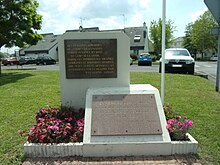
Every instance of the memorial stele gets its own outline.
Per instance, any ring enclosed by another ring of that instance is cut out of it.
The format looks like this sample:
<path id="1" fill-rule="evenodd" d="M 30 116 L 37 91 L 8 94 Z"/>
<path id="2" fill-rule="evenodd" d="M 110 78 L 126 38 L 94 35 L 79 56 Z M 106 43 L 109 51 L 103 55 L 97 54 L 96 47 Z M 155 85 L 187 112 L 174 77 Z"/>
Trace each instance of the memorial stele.
<path id="1" fill-rule="evenodd" d="M 129 56 L 130 52 L 129 47 L 129 38 L 122 32 L 81 32 L 66 32 L 60 37 L 58 45 L 59 59 L 60 71 L 61 93 L 61 100 L 63 106 L 68 106 L 78 108 L 85 108 L 85 103 L 86 93 L 87 89 L 95 87 L 122 87 L 129 86 L 130 82 L 129 63 Z"/>
<path id="2" fill-rule="evenodd" d="M 128 36 L 122 32 L 66 32 L 61 37 L 58 44 L 60 71 L 61 93 L 62 106 L 78 108 L 85 108 L 85 120 L 83 140 L 83 156 L 113 156 L 154 155 L 168 155 L 171 151 L 170 138 L 166 126 L 166 121 L 158 90 L 149 84 L 140 84 L 130 85 L 130 67 L 129 62 L 130 46 Z"/>

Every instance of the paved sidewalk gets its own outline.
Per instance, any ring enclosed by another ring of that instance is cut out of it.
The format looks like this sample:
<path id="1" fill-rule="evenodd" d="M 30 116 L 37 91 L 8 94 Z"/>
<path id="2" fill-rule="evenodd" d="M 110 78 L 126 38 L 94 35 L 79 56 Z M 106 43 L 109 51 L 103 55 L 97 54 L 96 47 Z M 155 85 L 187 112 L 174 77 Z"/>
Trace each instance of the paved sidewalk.
<path id="1" fill-rule="evenodd" d="M 120 157 L 100 158 L 89 158 L 77 157 L 57 158 L 27 158 L 25 162 L 23 162 L 23 165 L 35 165 L 33 164 L 40 165 L 109 165 L 114 164 L 112 165 L 118 164 L 118 165 L 122 164 L 131 165 L 201 165 L 201 163 L 192 155 L 175 155 L 173 156 L 165 156 L 145 157 Z"/>

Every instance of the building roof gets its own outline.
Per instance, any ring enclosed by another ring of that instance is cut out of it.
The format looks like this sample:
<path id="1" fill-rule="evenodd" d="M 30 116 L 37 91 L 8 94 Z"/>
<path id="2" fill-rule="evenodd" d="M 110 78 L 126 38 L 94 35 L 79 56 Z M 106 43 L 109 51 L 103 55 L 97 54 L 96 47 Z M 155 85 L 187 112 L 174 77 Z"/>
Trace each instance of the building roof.
<path id="1" fill-rule="evenodd" d="M 99 28 L 97 27 L 85 28 L 72 30 L 68 30 L 65 32 L 81 32 L 79 31 L 86 32 L 124 32 L 130 39 L 130 44 L 131 48 L 134 47 L 143 47 L 145 46 L 145 42 L 147 35 L 147 30 L 145 26 L 141 26 L 143 27 L 130 27 L 123 29 L 104 30 L 99 30 Z M 39 52 L 48 51 L 52 48 L 57 45 L 58 41 L 58 37 L 59 39 L 60 35 L 55 35 L 52 33 L 48 33 L 44 34 L 40 34 L 43 36 L 43 39 L 39 41 L 38 42 L 36 45 L 33 45 L 25 49 L 22 49 L 18 52 L 20 52 L 20 55 L 25 55 L 26 53 L 35 52 Z"/>
<path id="2" fill-rule="evenodd" d="M 43 51 L 47 51 L 54 47 L 56 45 L 57 45 L 58 41 L 58 37 L 59 39 L 60 35 L 55 35 L 52 33 L 48 33 L 46 34 L 42 34 L 43 38 L 42 40 L 38 41 L 39 42 L 35 45 L 33 45 L 23 50 L 25 52 L 30 52 Z"/>
<path id="3" fill-rule="evenodd" d="M 96 27 L 84 28 L 82 26 L 78 29 L 70 30 L 66 30 L 66 32 L 98 32 L 99 31 L 99 27 Z M 81 28 L 81 29 L 80 30 L 80 28 Z"/>
<path id="4" fill-rule="evenodd" d="M 123 29 L 119 29 L 107 30 L 103 30 L 100 32 L 110 32 L 108 31 L 115 32 L 120 31 L 125 33 L 130 39 L 130 46 L 133 47 L 137 47 L 144 46 L 145 44 L 145 37 L 147 37 L 147 32 L 144 28 L 143 26 L 141 27 L 130 27 Z"/>

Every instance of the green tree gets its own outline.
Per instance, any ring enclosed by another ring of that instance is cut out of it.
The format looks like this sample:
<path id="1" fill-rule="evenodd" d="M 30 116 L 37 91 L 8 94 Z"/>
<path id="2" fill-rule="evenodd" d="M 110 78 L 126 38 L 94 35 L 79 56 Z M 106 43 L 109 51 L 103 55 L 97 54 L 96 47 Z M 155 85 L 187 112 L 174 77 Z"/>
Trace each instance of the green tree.
<path id="1" fill-rule="evenodd" d="M 36 31 L 41 29 L 42 19 L 41 15 L 37 14 L 38 2 L 35 0 L 0 0 L 0 48 L 4 45 L 7 47 L 17 46 L 19 47 L 23 47 L 28 44 L 32 44 L 30 45 L 36 44 L 38 40 L 42 39 L 42 37 L 39 33 L 38 35 Z M 1 72 L 1 67 L 0 69 L 0 74 Z"/>
<path id="2" fill-rule="evenodd" d="M 151 40 L 153 44 L 153 48 L 154 50 L 157 54 L 161 54 L 162 40 L 162 21 L 160 18 L 158 22 L 154 21 L 156 20 L 151 21 L 150 27 L 149 30 L 150 36 L 150 40 Z M 165 42 L 166 48 L 169 48 L 173 43 L 173 38 L 174 40 L 173 33 L 175 29 L 174 25 L 173 27 L 173 23 L 170 19 L 167 23 L 166 21 L 166 37 Z"/>
<path id="3" fill-rule="evenodd" d="M 192 27 L 193 23 L 189 23 L 186 27 L 185 32 L 185 36 L 183 38 L 183 44 L 184 48 L 188 49 L 192 54 L 196 55 L 197 50 L 193 43 L 192 42 Z"/>
<path id="4" fill-rule="evenodd" d="M 192 43 L 198 51 L 198 52 L 202 53 L 202 58 L 203 60 L 204 53 L 207 49 L 208 50 L 212 49 L 217 50 L 217 36 L 212 36 L 210 33 L 210 29 L 213 27 L 217 26 L 217 23 L 214 18 L 210 12 L 211 11 L 207 11 L 197 19 L 193 25 L 192 23 L 191 39 Z"/>
<path id="5" fill-rule="evenodd" d="M 4 53 L 0 52 L 0 61 L 1 59 L 2 58 L 4 57 Z"/>

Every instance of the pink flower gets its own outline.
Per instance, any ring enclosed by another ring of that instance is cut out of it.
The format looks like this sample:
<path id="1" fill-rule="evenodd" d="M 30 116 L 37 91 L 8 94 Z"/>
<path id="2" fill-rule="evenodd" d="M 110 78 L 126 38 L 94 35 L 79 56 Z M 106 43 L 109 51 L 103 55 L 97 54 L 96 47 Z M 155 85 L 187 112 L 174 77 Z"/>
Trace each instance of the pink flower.
<path id="1" fill-rule="evenodd" d="M 36 127 L 31 127 L 30 130 L 30 132 L 33 132 L 35 128 Z"/>
<path id="2" fill-rule="evenodd" d="M 45 119 L 43 118 L 39 118 L 40 123 L 44 122 Z"/>
<path id="3" fill-rule="evenodd" d="M 65 118 L 65 120 L 69 122 L 73 120 L 72 119 L 70 116 L 69 118 Z"/>
<path id="4" fill-rule="evenodd" d="M 193 124 L 194 123 L 190 120 L 186 120 L 185 126 L 187 127 L 191 127 Z"/>
<path id="5" fill-rule="evenodd" d="M 42 108 L 41 111 L 42 114 L 46 113 L 46 109 L 44 108 Z"/>
<path id="6" fill-rule="evenodd" d="M 77 120 L 77 126 L 81 127 L 84 126 L 84 118 L 80 118 L 82 119 Z"/>
<path id="7" fill-rule="evenodd" d="M 65 132 L 64 130 L 63 135 L 66 136 L 67 134 L 66 130 Z"/>
<path id="8" fill-rule="evenodd" d="M 48 129 L 55 130 L 59 130 L 59 127 L 56 125 L 52 126 L 48 126 L 47 129 L 50 130 Z"/>
<path id="9" fill-rule="evenodd" d="M 182 122 L 179 122 L 177 123 L 179 127 L 180 126 L 182 125 Z"/>
<path id="10" fill-rule="evenodd" d="M 84 128 L 83 127 L 79 127 L 78 131 L 79 129 L 79 132 L 83 132 L 84 130 Z"/>
<path id="11" fill-rule="evenodd" d="M 39 139 L 40 137 L 40 142 L 44 142 L 43 141 L 45 137 L 45 135 L 40 135 Z"/>
<path id="12" fill-rule="evenodd" d="M 55 122 L 59 123 L 58 124 L 62 122 L 60 119 L 56 119 Z"/>
<path id="13" fill-rule="evenodd" d="M 168 129 L 171 127 L 170 124 L 167 124 L 166 127 Z"/>

